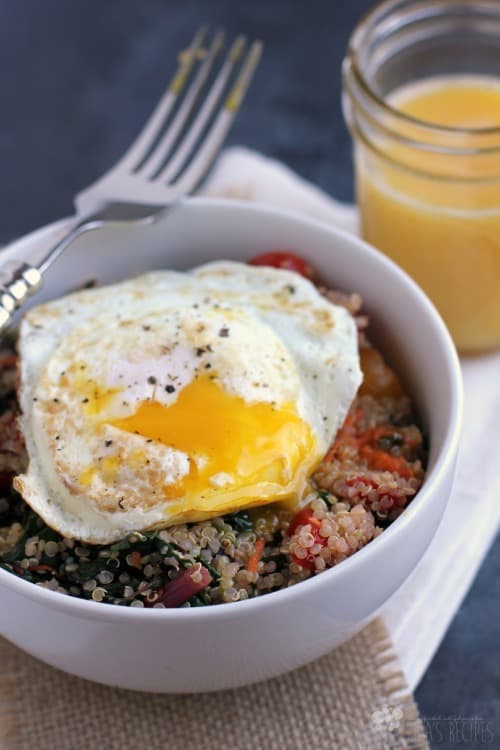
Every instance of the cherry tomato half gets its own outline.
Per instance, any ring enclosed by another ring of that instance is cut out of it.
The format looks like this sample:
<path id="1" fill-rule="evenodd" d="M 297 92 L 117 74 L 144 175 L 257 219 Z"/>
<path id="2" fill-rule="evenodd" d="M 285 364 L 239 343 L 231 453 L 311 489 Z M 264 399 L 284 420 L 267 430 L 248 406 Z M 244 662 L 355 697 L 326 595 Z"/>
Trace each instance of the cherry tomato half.
<path id="1" fill-rule="evenodd" d="M 304 259 L 290 252 L 274 251 L 261 254 L 251 259 L 248 264 L 259 266 L 268 266 L 293 271 L 308 279 L 313 279 L 315 276 L 313 269 Z"/>

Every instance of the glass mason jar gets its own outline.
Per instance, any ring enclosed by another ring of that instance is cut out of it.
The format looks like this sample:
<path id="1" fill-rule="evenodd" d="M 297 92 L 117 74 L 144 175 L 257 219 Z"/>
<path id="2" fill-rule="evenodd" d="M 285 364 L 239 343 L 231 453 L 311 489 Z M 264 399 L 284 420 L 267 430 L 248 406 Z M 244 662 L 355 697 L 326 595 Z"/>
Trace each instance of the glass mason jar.
<path id="1" fill-rule="evenodd" d="M 394 91 L 410 90 L 410 85 L 463 75 L 469 80 L 483 80 L 498 90 L 500 105 L 500 0 L 387 0 L 363 18 L 353 32 L 343 66 L 343 105 L 345 118 L 353 138 L 357 198 L 363 237 L 396 261 L 420 284 L 439 308 L 461 353 L 485 351 L 500 346 L 500 110 L 496 122 L 468 128 L 434 124 L 426 118 L 406 115 L 395 101 Z M 470 106 L 465 96 L 462 107 Z"/>

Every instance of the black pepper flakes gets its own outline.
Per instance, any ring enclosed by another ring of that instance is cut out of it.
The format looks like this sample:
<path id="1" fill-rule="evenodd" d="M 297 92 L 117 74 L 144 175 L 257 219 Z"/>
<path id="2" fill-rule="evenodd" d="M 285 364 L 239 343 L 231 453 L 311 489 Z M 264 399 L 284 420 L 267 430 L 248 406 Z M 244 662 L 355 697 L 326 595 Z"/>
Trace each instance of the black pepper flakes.
<path id="1" fill-rule="evenodd" d="M 171 394 L 171 393 L 175 392 L 175 388 L 174 386 L 169 384 L 165 386 L 165 390 L 166 392 Z"/>
<path id="2" fill-rule="evenodd" d="M 148 381 L 147 382 L 151 385 L 156 385 L 157 381 L 156 377 L 151 375 L 151 376 L 148 377 Z"/>
<path id="3" fill-rule="evenodd" d="M 107 440 L 105 440 L 105 447 L 110 447 L 112 445 L 113 441 L 109 439 Z"/>
<path id="4" fill-rule="evenodd" d="M 223 327 L 219 330 L 218 334 L 220 337 L 224 337 L 224 338 L 229 336 L 229 328 L 227 327 Z"/>

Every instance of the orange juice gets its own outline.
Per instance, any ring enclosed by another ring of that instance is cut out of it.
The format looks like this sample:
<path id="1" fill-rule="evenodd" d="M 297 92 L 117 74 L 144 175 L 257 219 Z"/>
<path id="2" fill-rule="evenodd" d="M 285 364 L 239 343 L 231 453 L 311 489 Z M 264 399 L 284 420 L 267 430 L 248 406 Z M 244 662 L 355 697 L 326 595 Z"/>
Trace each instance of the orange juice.
<path id="1" fill-rule="evenodd" d="M 376 150 L 359 145 L 356 154 L 358 203 L 360 207 L 363 236 L 402 266 L 424 289 L 435 303 L 446 321 L 458 347 L 462 352 L 486 350 L 500 345 L 500 152 L 494 128 L 500 128 L 500 78 L 468 76 L 443 76 L 406 85 L 388 98 L 389 105 L 406 115 L 404 127 L 395 139 L 392 135 L 379 136 Z M 428 139 L 424 149 L 415 147 L 417 129 L 421 122 L 439 126 L 439 137 Z M 449 128 L 450 152 L 442 148 L 444 128 Z M 478 132 L 482 138 L 480 153 L 476 149 Z"/>

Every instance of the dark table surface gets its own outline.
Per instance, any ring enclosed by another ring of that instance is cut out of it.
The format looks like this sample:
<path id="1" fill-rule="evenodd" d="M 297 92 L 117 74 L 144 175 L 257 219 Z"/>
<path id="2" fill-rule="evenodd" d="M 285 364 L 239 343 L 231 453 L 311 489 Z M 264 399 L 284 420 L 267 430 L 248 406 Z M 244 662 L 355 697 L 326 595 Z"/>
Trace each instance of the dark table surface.
<path id="1" fill-rule="evenodd" d="M 95 0 L 1 0 L 0 5 L 0 243 L 71 212 L 73 194 L 103 172 L 125 149 L 156 101 L 171 72 L 175 51 L 187 43 L 196 27 L 204 21 L 260 37 L 266 44 L 265 55 L 242 115 L 231 133 L 230 142 L 244 144 L 280 159 L 340 199 L 352 200 L 352 170 L 349 138 L 340 113 L 340 65 L 350 29 L 371 4 L 370 0 L 302 0 L 298 1 L 260 0 L 245 3 L 232 0 L 128 0 L 99 2 Z M 500 746 L 500 648 L 499 643 L 500 541 L 496 542 L 415 695 L 428 725 L 433 748 Z"/>

